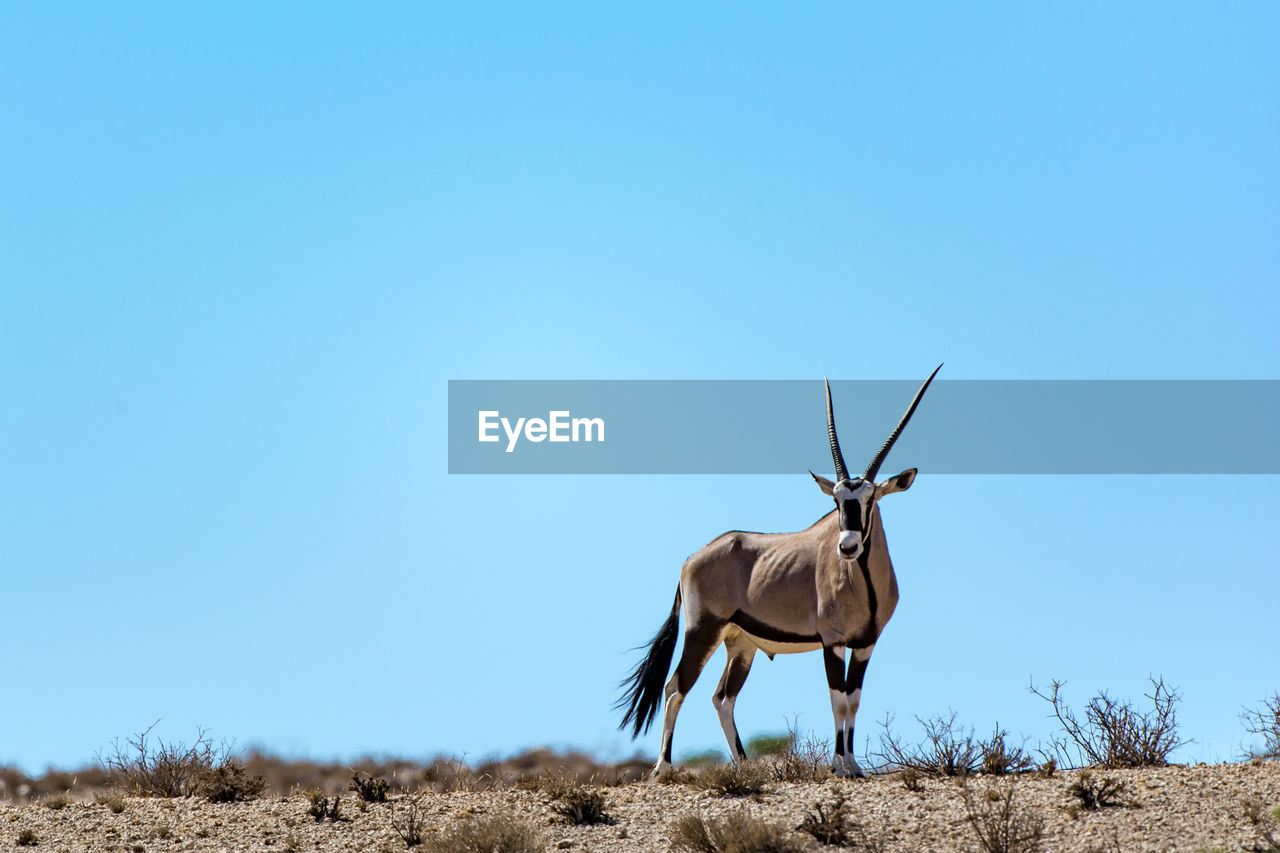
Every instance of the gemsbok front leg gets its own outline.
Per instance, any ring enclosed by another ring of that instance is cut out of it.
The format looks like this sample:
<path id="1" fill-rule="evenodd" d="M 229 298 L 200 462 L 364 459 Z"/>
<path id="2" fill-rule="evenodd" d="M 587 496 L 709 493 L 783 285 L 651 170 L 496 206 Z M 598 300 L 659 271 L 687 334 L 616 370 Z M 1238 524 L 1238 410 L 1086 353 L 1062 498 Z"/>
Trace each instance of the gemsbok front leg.
<path id="1" fill-rule="evenodd" d="M 734 762 L 745 760 L 747 756 L 737 731 L 733 713 L 736 699 L 748 675 L 757 647 L 740 632 L 732 629 L 725 640 L 727 659 L 725 669 L 712 698 Z"/>
<path id="2" fill-rule="evenodd" d="M 845 689 L 846 675 L 844 646 L 823 646 L 823 658 L 830 695 L 834 722 L 834 753 L 832 763 L 832 771 L 838 776 L 847 776 L 851 774 L 846 759 L 846 723 L 851 731 L 851 719 L 848 714 L 848 706 Z"/>
<path id="3" fill-rule="evenodd" d="M 863 681 L 871 654 L 875 647 L 874 643 L 866 647 L 853 649 L 849 663 L 844 687 L 845 699 L 844 710 L 846 722 L 845 727 L 846 740 L 845 749 L 845 765 L 851 775 L 857 778 L 865 778 L 866 774 L 856 761 L 854 749 L 854 739 L 855 719 L 859 708 Z"/>

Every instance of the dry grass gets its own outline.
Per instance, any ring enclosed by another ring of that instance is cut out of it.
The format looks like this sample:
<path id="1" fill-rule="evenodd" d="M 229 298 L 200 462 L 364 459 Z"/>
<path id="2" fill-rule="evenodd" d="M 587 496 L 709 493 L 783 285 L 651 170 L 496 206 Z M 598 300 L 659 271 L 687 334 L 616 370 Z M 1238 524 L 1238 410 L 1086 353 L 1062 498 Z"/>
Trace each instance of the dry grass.
<path id="1" fill-rule="evenodd" d="M 69 797 L 65 794 L 58 794 L 44 800 L 44 805 L 51 810 L 57 811 L 66 808 L 71 802 Z"/>
<path id="2" fill-rule="evenodd" d="M 768 783 L 774 779 L 774 770 L 766 759 L 717 765 L 693 774 L 688 775 L 683 783 L 716 793 L 722 796 L 742 797 L 763 793 Z"/>
<path id="3" fill-rule="evenodd" d="M 1181 697 L 1175 689 L 1165 684 L 1163 679 L 1151 678 L 1152 692 L 1145 695 L 1152 705 L 1149 711 L 1139 711 L 1132 703 L 1114 700 L 1104 690 L 1086 703 L 1083 720 L 1079 718 L 1061 695 L 1062 681 L 1052 681 L 1049 691 L 1043 692 L 1033 686 L 1030 691 L 1049 703 L 1067 738 L 1054 740 L 1054 751 L 1072 767 L 1092 765 L 1107 768 L 1159 767 L 1167 765 L 1170 753 L 1187 742 L 1178 736 L 1176 710 Z"/>
<path id="4" fill-rule="evenodd" d="M 492 817 L 478 818 L 469 819 L 426 841 L 422 848 L 429 853 L 543 853 L 545 845 L 537 831 L 528 824 L 507 818 Z"/>
<path id="5" fill-rule="evenodd" d="M 427 791 L 446 792 L 495 790 L 515 785 L 528 778 L 554 773 L 584 783 L 612 786 L 645 780 L 653 763 L 651 758 L 637 756 L 617 763 L 600 762 L 581 752 L 558 753 L 538 748 L 503 760 L 486 761 L 470 766 L 461 758 L 443 757 L 426 761 L 361 759 L 343 762 L 320 762 L 304 759 L 290 759 L 250 750 L 238 761 L 226 756 L 227 762 L 242 767 L 245 779 L 263 778 L 265 792 L 282 795 L 320 789 L 330 796 L 350 790 L 353 769 L 362 776 L 387 780 L 389 796 L 393 791 Z M 70 771 L 50 770 L 35 776 L 13 767 L 0 767 L 0 801 L 37 801 L 63 793 L 90 800 L 97 793 L 121 792 L 133 795 L 132 785 L 106 766 L 115 757 L 132 765 L 138 757 L 126 741 L 106 751 L 112 755 L 99 755 L 94 764 Z M 160 764 L 174 764 L 169 759 L 193 748 L 170 743 L 157 755 L 158 745 L 147 731 L 146 746 L 148 757 L 161 759 Z M 197 736 L 211 751 L 222 752 L 201 733 Z M 175 772 L 158 775 L 167 780 L 182 774 Z M 170 770 L 181 771 L 182 761 Z"/>
<path id="6" fill-rule="evenodd" d="M 613 819 L 606 813 L 606 799 L 604 793 L 596 786 L 581 783 L 569 776 L 561 774 L 546 773 L 539 776 L 529 778 L 517 783 L 517 787 L 544 794 L 550 798 L 552 811 L 563 821 L 572 825 L 591 825 L 612 823 Z"/>
<path id="7" fill-rule="evenodd" d="M 1044 832 L 1045 818 L 1015 802 L 1016 785 L 1012 780 L 1002 787 L 989 786 L 982 797 L 976 796 L 967 784 L 964 789 L 966 819 L 981 849 L 989 853 L 1032 853 L 1040 848 Z"/>
<path id="8" fill-rule="evenodd" d="M 754 817 L 744 811 L 736 811 L 719 818 L 705 818 L 699 814 L 691 814 L 679 819 L 672 829 L 671 844 L 674 850 L 692 853 L 799 853 L 805 848 L 800 840 L 789 835 L 784 827 Z"/>
<path id="9" fill-rule="evenodd" d="M 106 807 L 113 813 L 118 815 L 124 812 L 125 808 L 125 801 L 123 797 L 117 794 L 108 794 L 100 793 L 95 796 L 95 803 Z"/>

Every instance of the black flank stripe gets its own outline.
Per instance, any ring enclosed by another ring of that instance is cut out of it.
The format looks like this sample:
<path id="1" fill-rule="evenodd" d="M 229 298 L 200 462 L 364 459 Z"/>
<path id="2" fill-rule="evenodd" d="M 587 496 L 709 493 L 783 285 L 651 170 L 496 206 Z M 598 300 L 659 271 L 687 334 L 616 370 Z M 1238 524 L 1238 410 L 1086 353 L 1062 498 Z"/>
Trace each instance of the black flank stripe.
<path id="1" fill-rule="evenodd" d="M 817 643 L 821 642 L 819 635 L 807 635 L 797 634 L 773 627 L 757 620 L 742 611 L 738 610 L 730 617 L 729 621 L 749 633 L 757 637 L 774 642 L 785 643 Z"/>

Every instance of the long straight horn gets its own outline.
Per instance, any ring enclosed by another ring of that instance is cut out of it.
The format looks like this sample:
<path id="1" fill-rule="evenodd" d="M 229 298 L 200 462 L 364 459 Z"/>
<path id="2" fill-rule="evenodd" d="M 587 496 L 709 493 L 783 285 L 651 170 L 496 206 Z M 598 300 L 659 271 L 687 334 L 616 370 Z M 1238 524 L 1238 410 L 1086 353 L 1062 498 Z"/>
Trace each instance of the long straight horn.
<path id="1" fill-rule="evenodd" d="M 838 442 L 834 418 L 829 382 L 824 377 L 824 383 L 826 387 L 826 398 L 828 429 L 829 440 L 836 471 L 837 482 L 848 479 L 848 474 Z"/>
<path id="2" fill-rule="evenodd" d="M 863 475 L 864 480 L 873 480 L 877 474 L 881 465 L 916 409 L 926 390 L 942 366 L 941 363 L 918 390 L 913 400 L 898 424 L 869 465 Z"/>

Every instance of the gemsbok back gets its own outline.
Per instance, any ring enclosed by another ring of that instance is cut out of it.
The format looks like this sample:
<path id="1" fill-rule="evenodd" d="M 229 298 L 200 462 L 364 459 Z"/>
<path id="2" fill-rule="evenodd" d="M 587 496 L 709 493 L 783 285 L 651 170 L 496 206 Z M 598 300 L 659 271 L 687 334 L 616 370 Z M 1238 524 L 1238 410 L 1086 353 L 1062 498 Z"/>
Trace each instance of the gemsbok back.
<path id="1" fill-rule="evenodd" d="M 735 762 L 746 757 L 733 717 L 735 700 L 746 679 L 757 649 L 768 656 L 822 650 L 835 725 L 835 743 L 832 769 L 840 776 L 865 776 L 854 757 L 854 724 L 866 669 L 877 640 L 895 610 L 899 595 L 877 502 L 886 495 L 909 489 L 917 473 L 915 467 L 877 483 L 873 479 L 942 365 L 938 366 L 917 392 L 900 421 L 860 477 L 849 477 L 838 442 L 829 385 L 826 390 L 828 436 L 836 473 L 835 482 L 809 472 L 824 493 L 833 497 L 836 508 L 804 531 L 778 534 L 732 531 L 719 536 L 684 562 L 670 615 L 649 644 L 647 654 L 623 683 L 626 689 L 616 707 L 627 709 L 620 728 L 633 727 L 633 739 L 650 728 L 662 699 L 666 702 L 659 759 L 654 769 L 655 777 L 671 769 L 673 729 L 682 703 L 714 651 L 724 642 L 727 655 L 726 667 L 712 698 Z M 663 685 L 675 651 L 682 603 L 685 617 L 684 649 L 672 677 Z M 846 649 L 853 651 L 846 669 Z"/>

